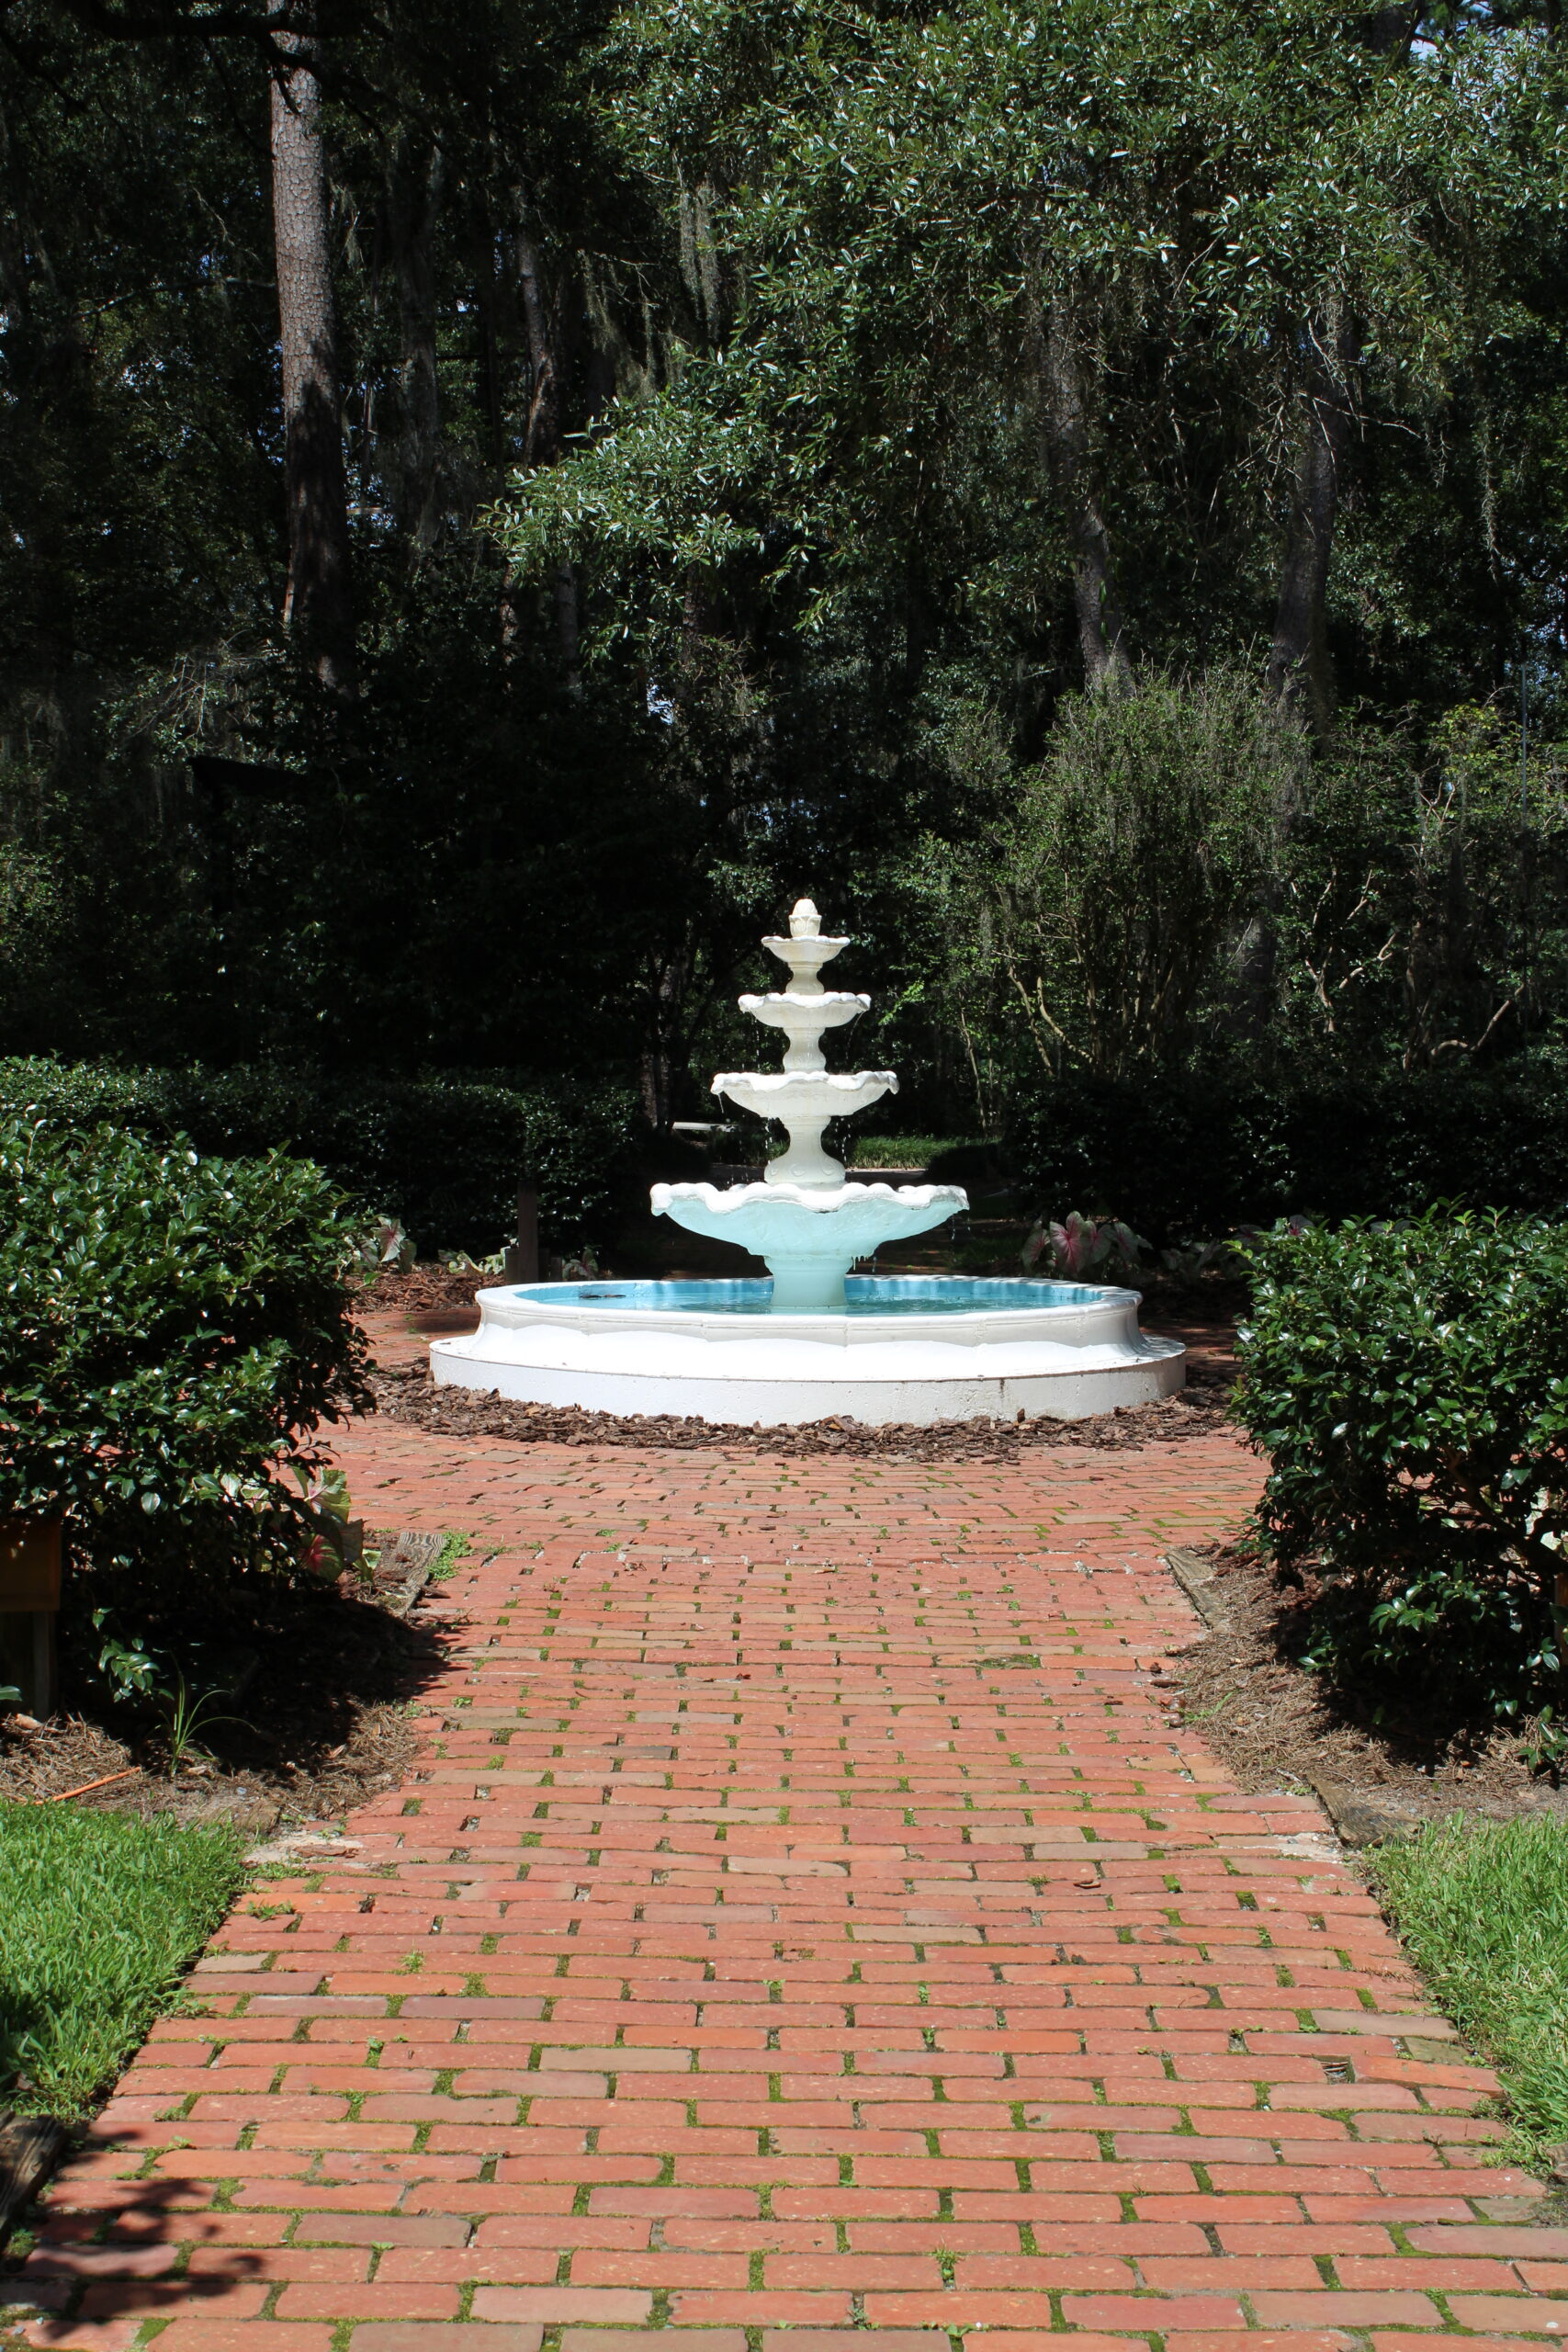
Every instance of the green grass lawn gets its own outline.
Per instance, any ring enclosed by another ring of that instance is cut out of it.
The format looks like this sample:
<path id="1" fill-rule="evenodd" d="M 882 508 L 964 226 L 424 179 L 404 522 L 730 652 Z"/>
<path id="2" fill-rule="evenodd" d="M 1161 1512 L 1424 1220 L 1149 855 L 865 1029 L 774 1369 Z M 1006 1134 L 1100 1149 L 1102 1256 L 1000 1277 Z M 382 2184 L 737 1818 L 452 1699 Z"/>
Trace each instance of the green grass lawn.
<path id="1" fill-rule="evenodd" d="M 852 1165 L 858 1170 L 874 1170 L 880 1167 L 903 1168 L 924 1168 L 938 1152 L 953 1148 L 962 1138 L 874 1136 L 856 1136 L 852 1143 Z"/>
<path id="2" fill-rule="evenodd" d="M 1494 2064 L 1507 2094 L 1516 2136 L 1513 2155 L 1529 2165 L 1568 2139 L 1568 1822 L 1545 1816 L 1500 1825 L 1461 1818 L 1428 1828 L 1411 1843 L 1380 1848 L 1375 1863 L 1381 1898 L 1439 2006 Z"/>
<path id="3" fill-rule="evenodd" d="M 143 2037 L 152 2018 L 170 2004 L 184 1968 L 222 1917 L 244 1876 L 242 1845 L 233 1833 L 54 1804 L 0 1804 L 0 2105 L 69 2120 L 88 2112 Z"/>

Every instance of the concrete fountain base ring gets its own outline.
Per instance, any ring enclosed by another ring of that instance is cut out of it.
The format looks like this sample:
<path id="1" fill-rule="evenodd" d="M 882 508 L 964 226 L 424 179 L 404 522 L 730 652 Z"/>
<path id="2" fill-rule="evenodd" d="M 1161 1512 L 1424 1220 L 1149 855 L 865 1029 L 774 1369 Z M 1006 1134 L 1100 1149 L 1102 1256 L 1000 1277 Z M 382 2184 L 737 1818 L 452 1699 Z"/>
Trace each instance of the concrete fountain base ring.
<path id="1" fill-rule="evenodd" d="M 1139 1331 L 1136 1292 L 1017 1279 L 850 1276 L 842 1312 L 793 1315 L 772 1310 L 772 1285 L 764 1280 L 546 1283 L 479 1292 L 480 1328 L 475 1334 L 432 1342 L 431 1367 L 436 1383 L 497 1392 L 506 1398 L 624 1415 L 679 1415 L 739 1426 L 792 1425 L 840 1417 L 874 1425 L 1042 1416 L 1070 1419 L 1154 1401 L 1183 1385 L 1185 1350 L 1179 1343 Z"/>

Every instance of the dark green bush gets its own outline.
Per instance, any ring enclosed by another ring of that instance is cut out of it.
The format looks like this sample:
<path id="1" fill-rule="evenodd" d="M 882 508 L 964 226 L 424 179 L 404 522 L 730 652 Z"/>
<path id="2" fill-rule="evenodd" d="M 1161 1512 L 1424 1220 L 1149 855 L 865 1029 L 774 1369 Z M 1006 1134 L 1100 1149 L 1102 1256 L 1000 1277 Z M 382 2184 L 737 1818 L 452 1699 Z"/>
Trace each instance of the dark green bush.
<path id="1" fill-rule="evenodd" d="M 364 1401 L 365 1339 L 351 1321 L 344 1270 L 350 1217 L 337 1193 L 315 1166 L 282 1156 L 228 1163 L 103 1125 L 88 1131 L 27 1113 L 0 1115 L 0 1515 L 64 1512 L 77 1555 L 152 1566 L 161 1561 L 223 1568 L 296 1556 L 300 1488 L 318 1464 L 312 1433 Z"/>
<path id="2" fill-rule="evenodd" d="M 1217 1235 L 1300 1211 L 1328 1218 L 1416 1215 L 1438 1201 L 1552 1212 L 1568 1201 L 1568 1124 L 1562 1115 L 1562 1078 L 1551 1068 L 1517 1065 L 1498 1071 L 1293 1080 L 1272 1087 L 1220 1068 L 1113 1080 L 1079 1073 L 1014 1092 L 1004 1139 L 1007 1162 L 1043 1211 L 1057 1216 L 1070 1206 L 1122 1216 L 1157 1244 Z"/>
<path id="3" fill-rule="evenodd" d="M 33 1102 L 84 1127 L 106 1119 L 165 1141 L 183 1132 L 202 1152 L 255 1154 L 286 1148 L 309 1155 L 367 1210 L 398 1214 L 425 1255 L 448 1246 L 489 1253 L 514 1228 L 517 1187 L 525 1170 L 539 1187 L 542 1237 L 556 1248 L 602 1235 L 619 1185 L 632 1125 L 630 1096 L 602 1090 L 581 1098 L 499 1078 L 359 1078 L 341 1083 L 267 1068 L 126 1069 L 111 1064 L 0 1059 L 0 1111 Z"/>
<path id="4" fill-rule="evenodd" d="M 1435 1210 L 1407 1226 L 1273 1232 L 1254 1246 L 1255 1301 L 1244 1339 L 1235 1413 L 1270 1464 L 1256 1523 L 1280 1565 L 1313 1571 L 1312 1659 L 1373 1694 L 1505 1715 L 1553 1698 L 1557 1659 L 1551 1603 L 1568 1517 L 1568 1229 L 1538 1219 Z"/>

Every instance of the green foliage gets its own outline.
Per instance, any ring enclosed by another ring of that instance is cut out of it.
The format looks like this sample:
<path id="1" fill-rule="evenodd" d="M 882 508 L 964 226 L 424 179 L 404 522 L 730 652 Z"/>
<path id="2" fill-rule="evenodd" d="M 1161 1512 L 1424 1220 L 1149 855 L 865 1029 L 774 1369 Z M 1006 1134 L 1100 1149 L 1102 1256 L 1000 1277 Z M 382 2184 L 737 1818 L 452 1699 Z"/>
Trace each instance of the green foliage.
<path id="1" fill-rule="evenodd" d="M 1129 696 L 1074 695 L 1062 704 L 1043 765 L 1024 782 L 1005 831 L 976 863 L 976 890 L 989 910 L 987 958 L 999 962 L 1041 1059 L 1052 1070 L 1075 1064 L 1116 1076 L 1149 1060 L 1168 1060 L 1188 1043 L 1204 989 L 1212 990 L 1219 950 L 1252 910 L 1271 863 L 1272 839 L 1305 763 L 1303 742 L 1269 710 L 1255 683 L 1240 674 L 1217 671 L 1189 683 L 1148 673 Z"/>
<path id="2" fill-rule="evenodd" d="M 1568 1014 L 1562 759 L 1513 794 L 1521 687 L 1536 742 L 1558 734 L 1559 584 L 1568 568 L 1564 47 L 1547 0 L 1429 11 L 1412 47 L 1386 42 L 1392 14 L 1337 0 L 990 0 L 964 13 L 812 0 L 461 0 L 334 22 L 323 63 L 362 691 L 329 726 L 288 640 L 272 224 L 254 139 L 266 105 L 261 50 L 215 23 L 166 40 L 60 0 L 12 0 L 0 189 L 0 1049 L 203 1072 L 148 1132 L 229 1153 L 293 1141 L 427 1248 L 491 1249 L 508 1225 L 520 1138 L 542 1173 L 553 1244 L 592 1237 L 613 1149 L 593 1106 L 636 1099 L 656 1125 L 705 1112 L 707 1072 L 741 1060 L 734 994 L 761 979 L 755 936 L 807 888 L 853 933 L 905 1120 L 933 1134 L 989 1133 L 1041 1078 L 1225 1065 L 1227 1082 L 1269 1093 L 1552 1053 Z M 1312 422 L 1344 410 L 1323 628 L 1340 687 L 1340 744 L 1303 761 L 1223 684 L 1265 671 Z M 1093 518 L 1145 714 L 1086 704 L 1085 516 Z M 1169 1229 L 1169 1205 L 1072 1182 L 1054 1194 Z"/>
<path id="3" fill-rule="evenodd" d="M 446 1582 L 455 1575 L 458 1563 L 474 1549 L 471 1535 L 463 1531 L 447 1531 L 444 1536 L 441 1550 L 430 1571 L 431 1581 Z"/>
<path id="4" fill-rule="evenodd" d="M 1270 1465 L 1256 1516 L 1258 1536 L 1285 1570 L 1311 1569 L 1321 1589 L 1312 1611 L 1311 1661 L 1377 1696 L 1511 1716 L 1548 1697 L 1560 1669 L 1550 1609 L 1568 1516 L 1568 1228 L 1534 1219 L 1434 1211 L 1406 1226 L 1274 1230 L 1253 1246 L 1254 1295 L 1234 1410 Z"/>
<path id="5" fill-rule="evenodd" d="M 366 1340 L 351 1320 L 345 1266 L 352 1226 L 341 1199 L 317 1168 L 276 1153 L 259 1160 L 209 1160 L 180 1141 L 165 1148 L 106 1125 L 84 1131 L 25 1111 L 0 1119 L 0 1513 L 65 1515 L 73 1550 L 96 1564 L 126 1559 L 150 1570 L 158 1560 L 225 1569 L 295 1560 L 307 1510 L 278 1473 L 288 1470 L 304 1488 L 319 1461 L 314 1432 L 365 1402 Z"/>
<path id="6" fill-rule="evenodd" d="M 175 1685 L 165 1700 L 163 1726 L 165 1737 L 170 1778 L 175 1779 L 191 1754 L 199 1752 L 199 1736 L 216 1724 L 241 1722 L 240 1718 L 218 1711 L 219 1694 L 215 1690 L 192 1693 L 182 1676 L 176 1676 Z"/>
<path id="7" fill-rule="evenodd" d="M 1072 1070 L 1055 1080 L 1026 1070 L 1009 1090 L 1003 1155 L 1032 1204 L 1048 1215 L 1077 1200 L 1099 1215 L 1116 1208 L 1162 1248 L 1303 1213 L 1318 1218 L 1416 1214 L 1436 1201 L 1556 1213 L 1568 1202 L 1568 1137 L 1562 1116 L 1562 1080 L 1554 1061 L 1516 1062 L 1438 1072 L 1334 1070 L 1258 1074 L 1242 1056 L 1215 1057 L 1179 1069 L 1117 1080 Z"/>
<path id="8" fill-rule="evenodd" d="M 444 1247 L 493 1248 L 515 1227 L 515 1197 L 525 1173 L 539 1189 L 542 1233 L 555 1246 L 574 1241 L 604 1221 L 622 1178 L 631 1121 L 630 1097 L 608 1084 L 592 1092 L 456 1078 L 360 1078 L 339 1084 L 265 1068 L 146 1069 L 20 1057 L 0 1063 L 0 1113 L 37 1103 L 51 1120 L 85 1127 L 105 1119 L 165 1141 L 182 1133 L 201 1151 L 252 1154 L 285 1146 L 307 1154 L 367 1209 L 400 1217 L 426 1256 Z"/>
<path id="9" fill-rule="evenodd" d="M 1568 1825 L 1552 1816 L 1498 1823 L 1458 1817 L 1424 1828 L 1413 1841 L 1379 1848 L 1374 1865 L 1380 1895 L 1438 2007 L 1492 2061 L 1501 2078 L 1515 2132 L 1514 2159 L 1533 2171 L 1568 2138 Z"/>
<path id="10" fill-rule="evenodd" d="M 180 1828 L 171 1820 L 42 1804 L 3 1804 L 0 1814 L 0 2091 L 17 2109 L 73 2121 L 85 2116 L 144 2036 L 151 2020 L 176 1999 L 181 1973 L 221 1919 L 244 1876 L 241 1842 L 227 1829 Z"/>

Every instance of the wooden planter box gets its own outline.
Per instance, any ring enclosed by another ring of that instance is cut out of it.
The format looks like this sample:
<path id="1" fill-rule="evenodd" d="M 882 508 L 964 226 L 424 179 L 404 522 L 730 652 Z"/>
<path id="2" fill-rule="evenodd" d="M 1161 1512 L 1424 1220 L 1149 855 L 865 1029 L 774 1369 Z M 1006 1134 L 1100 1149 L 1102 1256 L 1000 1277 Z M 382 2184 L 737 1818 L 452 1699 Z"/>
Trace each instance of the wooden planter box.
<path id="1" fill-rule="evenodd" d="M 61 1520 L 0 1519 L 0 1611 L 58 1610 L 60 1605 L 62 1546 Z"/>
<path id="2" fill-rule="evenodd" d="M 53 1709 L 56 1657 L 55 1622 L 61 1600 L 62 1532 L 60 1520 L 0 1519 L 0 1685 L 20 1689 L 22 1707 L 42 1719 Z"/>

